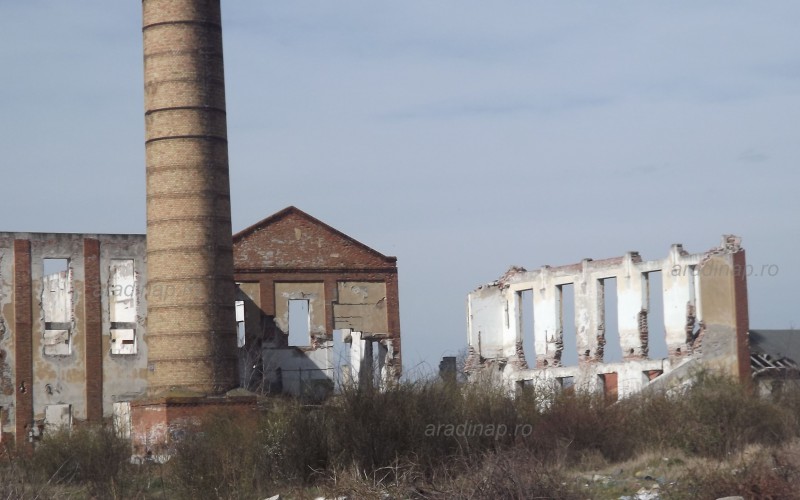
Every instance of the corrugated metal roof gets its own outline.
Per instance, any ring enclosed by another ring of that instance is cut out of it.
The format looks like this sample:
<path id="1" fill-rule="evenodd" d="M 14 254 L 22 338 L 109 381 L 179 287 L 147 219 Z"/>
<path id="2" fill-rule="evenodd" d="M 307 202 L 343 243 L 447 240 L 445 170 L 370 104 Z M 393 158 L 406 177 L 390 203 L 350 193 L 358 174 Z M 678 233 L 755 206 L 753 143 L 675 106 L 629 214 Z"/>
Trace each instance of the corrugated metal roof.
<path id="1" fill-rule="evenodd" d="M 800 330 L 749 330 L 751 368 L 754 377 L 771 372 L 791 372 L 795 374 L 800 373 L 800 334 Z"/>

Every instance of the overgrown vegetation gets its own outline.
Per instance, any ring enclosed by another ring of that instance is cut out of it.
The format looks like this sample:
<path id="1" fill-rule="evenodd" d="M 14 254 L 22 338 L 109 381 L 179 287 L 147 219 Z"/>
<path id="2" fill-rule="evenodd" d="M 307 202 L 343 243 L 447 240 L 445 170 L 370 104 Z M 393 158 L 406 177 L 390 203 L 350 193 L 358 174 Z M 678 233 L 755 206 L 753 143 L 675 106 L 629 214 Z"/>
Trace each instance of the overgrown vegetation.
<path id="1" fill-rule="evenodd" d="M 386 391 L 350 390 L 320 406 L 307 406 L 289 399 L 266 400 L 261 420 L 250 422 L 222 413 L 208 418 L 196 432 L 189 433 L 166 464 L 130 463 L 129 445 L 107 428 L 79 428 L 45 436 L 30 459 L 17 459 L 0 466 L 0 498 L 263 498 L 280 492 L 286 498 L 347 495 L 351 498 L 582 498 L 615 498 L 658 485 L 661 498 L 713 498 L 738 494 L 748 498 L 800 498 L 800 435 L 800 394 L 786 392 L 779 400 L 757 398 L 741 386 L 721 378 L 705 376 L 693 388 L 671 393 L 650 393 L 615 402 L 581 392 L 552 394 L 529 388 L 513 396 L 495 387 L 447 384 L 440 381 L 405 383 Z"/>

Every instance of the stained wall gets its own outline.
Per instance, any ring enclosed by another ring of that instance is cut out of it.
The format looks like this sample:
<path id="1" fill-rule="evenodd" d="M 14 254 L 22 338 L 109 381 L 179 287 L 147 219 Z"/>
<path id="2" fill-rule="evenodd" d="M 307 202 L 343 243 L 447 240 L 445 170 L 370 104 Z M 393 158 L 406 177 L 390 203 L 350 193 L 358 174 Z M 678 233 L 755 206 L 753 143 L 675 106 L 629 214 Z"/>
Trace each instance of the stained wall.
<path id="1" fill-rule="evenodd" d="M 673 245 L 665 259 L 643 260 L 637 252 L 629 252 L 621 257 L 599 260 L 586 259 L 579 263 L 556 267 L 546 266 L 533 271 L 514 267 L 496 281 L 478 288 L 468 296 L 468 339 L 471 357 L 467 364 L 476 376 L 489 376 L 509 384 L 545 383 L 558 387 L 575 386 L 625 397 L 681 368 L 681 373 L 699 364 L 745 380 L 749 377 L 749 355 L 745 252 L 738 237 L 725 235 L 720 246 L 703 253 L 690 254 L 680 245 Z M 607 306 L 606 281 L 614 279 L 616 286 L 616 331 L 613 338 L 623 358 L 612 363 L 603 361 L 610 337 L 606 317 Z M 565 366 L 564 353 L 566 344 L 574 345 L 577 359 L 573 366 Z M 651 351 L 655 343 L 666 346 L 666 352 L 656 357 Z M 573 317 L 567 317 L 564 305 L 569 298 L 573 304 Z M 522 324 L 534 325 L 532 338 L 524 334 Z M 565 327 L 569 322 L 572 339 L 566 338 Z M 523 318 L 525 309 L 532 311 L 532 318 Z M 524 296 L 533 303 L 526 308 Z"/>

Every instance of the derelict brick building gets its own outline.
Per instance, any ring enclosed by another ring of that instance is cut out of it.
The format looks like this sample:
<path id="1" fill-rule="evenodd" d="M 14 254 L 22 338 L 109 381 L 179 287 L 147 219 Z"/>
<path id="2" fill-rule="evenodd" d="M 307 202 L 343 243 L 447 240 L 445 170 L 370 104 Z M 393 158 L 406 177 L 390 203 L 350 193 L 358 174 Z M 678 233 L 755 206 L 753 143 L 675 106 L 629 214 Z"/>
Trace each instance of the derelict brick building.
<path id="1" fill-rule="evenodd" d="M 0 440 L 20 443 L 37 438 L 46 428 L 71 425 L 75 421 L 99 422 L 114 416 L 123 432 L 130 424 L 130 404 L 148 398 L 152 371 L 151 304 L 194 293 L 193 285 L 150 283 L 146 262 L 147 246 L 144 235 L 122 235 L 0 232 Z M 235 384 L 257 392 L 320 396 L 329 393 L 337 383 L 364 381 L 386 382 L 397 379 L 401 371 L 399 309 L 396 259 L 376 251 L 292 206 L 235 235 L 237 293 L 231 300 L 231 310 L 240 312 L 231 319 L 230 333 L 236 357 L 233 361 Z M 299 318 L 289 319 L 293 305 L 306 305 Z"/>

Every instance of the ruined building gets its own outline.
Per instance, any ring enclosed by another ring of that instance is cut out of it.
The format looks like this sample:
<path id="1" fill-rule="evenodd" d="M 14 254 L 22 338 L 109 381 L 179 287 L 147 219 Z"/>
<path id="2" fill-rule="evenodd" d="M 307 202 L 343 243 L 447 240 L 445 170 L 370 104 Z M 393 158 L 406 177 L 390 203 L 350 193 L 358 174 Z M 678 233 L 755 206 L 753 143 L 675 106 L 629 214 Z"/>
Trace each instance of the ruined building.
<path id="1" fill-rule="evenodd" d="M 610 397 L 622 397 L 640 391 L 643 387 L 690 376 L 694 368 L 705 367 L 745 380 L 750 376 L 745 252 L 738 237 L 725 235 L 720 246 L 702 254 L 689 254 L 679 245 L 673 245 L 666 259 L 646 261 L 635 251 L 620 257 L 601 260 L 584 259 L 581 263 L 558 267 L 545 266 L 533 271 L 513 267 L 498 280 L 475 290 L 468 297 L 468 331 L 469 353 L 466 367 L 472 378 L 490 377 L 513 387 L 538 384 L 558 389 L 571 387 L 604 392 Z M 615 346 L 610 345 L 609 303 L 616 304 Z M 656 358 L 649 350 L 656 341 L 666 346 L 665 356 Z M 567 367 L 564 355 L 567 344 L 574 346 L 576 357 Z M 574 303 L 574 318 L 566 317 L 564 304 L 569 300 Z M 620 359 L 609 361 L 605 352 L 612 348 L 621 353 Z M 574 324 L 574 338 L 567 338 L 565 327 Z M 663 312 L 660 318 L 652 318 L 655 308 Z M 606 287 L 615 284 L 614 298 Z M 661 286 L 652 285 L 657 277 Z"/>
<path id="2" fill-rule="evenodd" d="M 235 274 L 239 292 L 237 298 L 241 356 L 256 356 L 261 362 L 242 361 L 241 386 L 255 389 L 252 381 L 263 381 L 263 391 L 304 395 L 327 394 L 332 388 L 333 382 L 383 385 L 396 380 L 401 373 L 399 299 L 396 258 L 386 256 L 349 237 L 301 211 L 290 207 L 236 234 L 233 239 Z M 249 371 L 254 364 L 260 368 L 260 374 Z"/>
<path id="3" fill-rule="evenodd" d="M 195 283 L 152 283 L 146 263 L 147 247 L 144 235 L 0 233 L 0 440 L 35 439 L 46 427 L 68 425 L 74 420 L 97 422 L 114 415 L 123 429 L 130 425 L 130 407 L 153 400 L 148 391 L 153 371 L 150 309 L 153 303 L 187 301 L 203 290 Z M 235 384 L 259 392 L 318 396 L 330 393 L 336 382 L 384 383 L 400 376 L 400 333 L 396 259 L 377 252 L 292 206 L 233 236 L 236 291 L 231 300 Z M 205 340 L 201 336 L 196 341 L 201 348 Z M 189 341 L 188 352 L 197 352 Z"/>
<path id="4" fill-rule="evenodd" d="M 262 392 L 322 397 L 333 391 L 335 383 L 382 384 L 400 377 L 401 362 L 396 258 L 384 256 L 292 206 L 232 236 L 220 6 L 219 0 L 142 0 L 143 20 L 147 187 L 147 235 L 0 233 L 0 440 L 31 443 L 48 427 L 68 426 L 75 420 L 98 422 L 113 415 L 120 430 L 132 434 L 135 450 L 142 452 L 166 440 L 175 428 L 220 405 L 253 410 L 255 398 L 227 393 L 236 387 Z"/>

